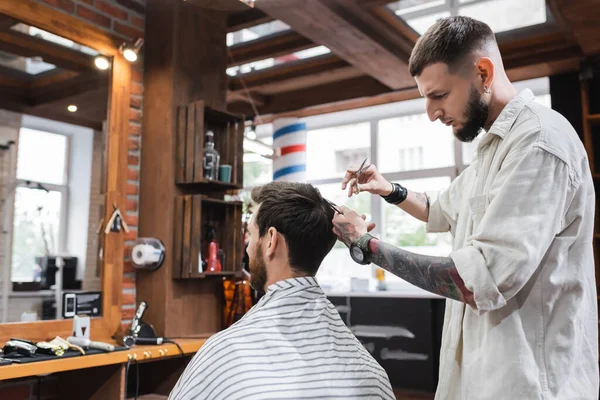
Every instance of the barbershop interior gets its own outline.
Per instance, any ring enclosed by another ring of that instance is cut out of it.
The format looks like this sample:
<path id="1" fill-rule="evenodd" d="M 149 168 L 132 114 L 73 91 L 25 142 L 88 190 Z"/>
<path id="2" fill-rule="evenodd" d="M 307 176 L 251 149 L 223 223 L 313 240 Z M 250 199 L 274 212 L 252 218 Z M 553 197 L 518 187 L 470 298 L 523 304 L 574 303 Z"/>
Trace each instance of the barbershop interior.
<path id="1" fill-rule="evenodd" d="M 314 399 L 598 399 L 598 259 L 600 227 L 594 227 L 597 196 L 582 218 L 590 228 L 579 229 L 589 259 L 580 262 L 559 254 L 556 262 L 575 263 L 586 277 L 558 283 L 557 298 L 569 292 L 579 300 L 548 307 L 547 325 L 569 313 L 563 326 L 540 331 L 561 337 L 538 348 L 586 349 L 587 362 L 563 373 L 533 361 L 537 350 L 513 344 L 521 333 L 525 342 L 539 333 L 523 321 L 537 286 L 567 227 L 552 233 L 529 275 L 533 281 L 509 299 L 496 273 L 474 272 L 451 255 L 464 245 L 454 240 L 461 232 L 452 222 L 446 232 L 428 230 L 433 212 L 454 218 L 436 205 L 456 179 L 475 168 L 489 168 L 483 155 L 493 129 L 461 141 L 448 108 L 438 114 L 435 103 L 455 94 L 427 92 L 441 80 L 494 79 L 491 88 L 473 89 L 485 105 L 500 97 L 500 82 L 510 82 L 515 93 L 533 94 L 525 108 L 572 128 L 573 143 L 559 137 L 555 158 L 581 150 L 585 161 L 569 175 L 569 186 L 581 181 L 594 194 L 600 179 L 600 79 L 600 3 L 589 0 L 0 0 L 0 400 Z M 442 19 L 466 16 L 489 26 L 501 57 L 477 58 L 477 78 L 456 76 L 448 61 L 443 72 L 430 79 L 425 70 L 412 72 L 420 39 Z M 279 182 L 306 183 L 328 207 L 313 205 L 327 219 L 324 237 L 310 220 L 295 227 L 303 241 L 296 243 L 277 220 L 293 220 L 296 204 L 285 196 L 297 186 L 273 186 L 276 196 L 259 189 Z M 510 229 L 526 242 L 543 230 L 525 228 L 541 212 L 529 217 L 524 205 L 499 206 L 492 197 L 503 191 L 492 184 L 485 213 L 501 210 L 526 217 Z M 534 378 L 511 383 L 511 371 L 488 375 L 489 359 L 501 359 L 499 347 L 517 372 L 524 364 Z M 416 218 L 388 197 L 404 193 L 402 201 L 411 201 L 411 193 L 425 193 L 428 219 Z M 319 253 L 316 273 L 302 273 L 285 255 L 304 243 L 303 253 Z M 363 245 L 341 232 L 355 212 L 376 240 Z M 369 191 L 360 176 L 374 168 L 393 193 Z M 479 279 L 488 279 L 502 300 L 486 312 Z M 445 259 L 457 262 L 458 280 L 434 282 Z M 411 253 L 432 262 L 413 279 L 420 261 L 405 262 Z M 475 232 L 467 239 L 492 246 L 495 237 Z M 285 291 L 306 290 L 306 297 L 276 298 Z M 469 115 L 477 112 L 470 98 L 459 106 Z M 277 200 L 281 211 L 270 213 L 268 205 Z M 460 319 L 450 304 L 462 302 Z M 577 392 L 569 382 L 593 389 Z M 483 253 L 482 264 L 498 262 Z M 270 304 L 281 300 L 285 313 Z"/>

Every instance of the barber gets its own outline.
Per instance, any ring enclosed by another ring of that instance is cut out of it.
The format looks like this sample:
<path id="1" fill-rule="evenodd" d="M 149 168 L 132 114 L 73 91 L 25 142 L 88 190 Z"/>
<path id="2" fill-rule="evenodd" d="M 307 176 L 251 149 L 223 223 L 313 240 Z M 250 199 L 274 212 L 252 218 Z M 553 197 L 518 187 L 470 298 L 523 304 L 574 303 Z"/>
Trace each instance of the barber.
<path id="1" fill-rule="evenodd" d="M 364 191 L 377 195 L 427 224 L 428 232 L 452 232 L 453 251 L 447 258 L 415 254 L 385 243 L 369 234 L 366 222 L 355 212 L 343 206 L 333 220 L 335 234 L 349 247 L 353 260 L 361 264 L 373 263 L 418 287 L 447 298 L 436 399 L 597 399 L 599 390 L 598 351 L 598 319 L 592 239 L 596 196 L 585 150 L 573 127 L 559 114 L 537 103 L 530 89 L 517 93 L 506 74 L 493 32 L 486 24 L 466 17 L 450 17 L 438 21 L 417 41 L 410 58 L 409 69 L 426 101 L 426 111 L 431 121 L 439 120 L 452 128 L 457 140 L 468 143 L 481 134 L 474 161 L 433 202 L 424 194 L 385 180 L 373 165 L 358 175 L 356 169 L 348 169 L 341 186 L 352 196 Z"/>

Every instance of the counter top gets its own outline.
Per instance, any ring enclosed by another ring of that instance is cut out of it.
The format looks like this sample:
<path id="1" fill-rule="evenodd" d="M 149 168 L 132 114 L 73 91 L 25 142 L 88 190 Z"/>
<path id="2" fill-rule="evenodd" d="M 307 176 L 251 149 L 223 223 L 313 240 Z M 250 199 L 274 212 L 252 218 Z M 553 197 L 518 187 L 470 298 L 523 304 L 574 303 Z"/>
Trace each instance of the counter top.
<path id="1" fill-rule="evenodd" d="M 146 361 L 170 358 L 180 356 L 181 353 L 176 345 L 171 343 L 166 343 L 162 345 L 137 345 L 127 350 L 108 353 L 67 358 L 21 364 L 14 363 L 6 366 L 0 366 L 0 380 L 10 379 L 88 368 L 116 364 L 126 364 L 131 354 L 140 362 Z M 175 339 L 186 355 L 194 355 L 202 346 L 207 339 Z"/>

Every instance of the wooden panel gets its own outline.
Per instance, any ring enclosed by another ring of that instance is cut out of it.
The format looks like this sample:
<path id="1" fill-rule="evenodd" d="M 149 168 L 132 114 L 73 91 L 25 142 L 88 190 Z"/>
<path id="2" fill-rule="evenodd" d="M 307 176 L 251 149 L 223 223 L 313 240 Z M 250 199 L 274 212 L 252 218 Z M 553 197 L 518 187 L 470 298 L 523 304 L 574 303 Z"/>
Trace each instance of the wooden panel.
<path id="1" fill-rule="evenodd" d="M 186 130 L 185 151 L 186 155 L 185 162 L 185 177 L 184 182 L 194 182 L 194 178 L 195 162 L 198 155 L 195 148 L 196 138 L 197 133 L 196 126 L 196 117 L 195 119 L 196 109 L 193 104 L 187 105 L 187 125 Z"/>
<path id="2" fill-rule="evenodd" d="M 335 54 L 392 89 L 404 88 L 412 84 L 412 79 L 409 75 L 406 62 L 402 58 L 407 59 L 408 53 L 403 49 L 399 49 L 392 43 L 382 41 L 380 34 L 376 35 L 368 24 L 360 20 L 360 11 L 353 12 L 356 5 L 348 3 L 344 6 L 336 1 L 324 3 L 325 0 L 290 0 L 283 2 L 276 0 L 262 0 L 255 5 L 271 16 L 288 24 L 294 30 L 318 44 L 326 46 Z"/>
<path id="3" fill-rule="evenodd" d="M 176 345 L 168 343 L 158 346 L 151 346 L 137 345 L 126 351 L 120 351 L 102 354 L 68 358 L 24 364 L 15 364 L 0 367 L 0 380 L 4 380 L 69 371 L 81 370 L 101 366 L 127 363 L 128 357 L 134 355 L 139 360 L 162 360 L 171 357 L 179 357 L 180 353 Z M 176 339 L 185 354 L 195 354 L 204 344 L 207 338 L 197 338 L 193 339 Z M 114 343 L 111 339 L 106 338 L 101 340 Z M 163 350 L 163 355 L 159 354 L 159 350 Z M 149 356 L 144 353 L 150 352 Z"/>
<path id="4" fill-rule="evenodd" d="M 600 53 L 600 42 L 598 38 L 600 35 L 600 25 L 598 22 L 600 19 L 600 9 L 597 0 L 580 0 L 576 1 L 568 0 L 548 0 L 547 3 L 554 16 L 562 25 L 566 31 L 572 34 L 583 51 L 585 55 L 594 55 Z"/>
<path id="5" fill-rule="evenodd" d="M 188 107 L 182 106 L 177 108 L 176 143 L 176 163 L 175 167 L 176 175 L 176 182 L 179 183 L 185 182 L 186 172 L 186 153 L 187 113 Z"/>
<path id="6" fill-rule="evenodd" d="M 184 210 L 185 202 L 183 197 L 176 197 L 174 200 L 174 227 L 173 252 L 172 250 L 173 258 L 173 265 L 172 270 L 173 274 L 173 278 L 180 278 L 184 276 L 182 269 L 182 262 L 183 258 L 182 254 L 183 242 L 183 232 Z"/>
<path id="7" fill-rule="evenodd" d="M 89 400 L 124 399 L 125 375 L 125 366 L 121 364 L 107 366 L 73 371 L 58 374 L 58 398 L 66 400 L 78 400 L 85 399 Z"/>
<path id="8" fill-rule="evenodd" d="M 273 21 L 273 18 L 260 10 L 256 8 L 252 8 L 238 13 L 233 13 L 228 16 L 227 23 L 227 32 L 233 32 Z"/>
<path id="9" fill-rule="evenodd" d="M 196 102 L 190 105 L 194 110 L 194 139 L 194 173 L 190 180 L 188 181 L 199 182 L 203 181 L 203 161 L 204 137 L 205 139 L 204 124 L 205 117 L 204 110 L 204 102 Z"/>
<path id="10" fill-rule="evenodd" d="M 89 93 L 99 89 L 108 89 L 108 76 L 94 72 L 79 75 L 72 78 L 33 88 L 28 89 L 28 104 L 34 107 L 42 104 L 54 102 L 61 100 L 67 99 L 80 94 L 84 94 L 89 95 Z M 102 104 L 102 100 L 96 97 L 94 102 Z"/>
<path id="11" fill-rule="evenodd" d="M 293 31 L 290 30 L 277 33 L 260 38 L 251 41 L 238 44 L 229 47 L 229 58 L 228 67 L 234 66 L 275 57 L 291 54 L 295 52 L 316 46 L 313 42 Z"/>
<path id="12" fill-rule="evenodd" d="M 192 206 L 190 244 L 190 253 L 191 261 L 189 265 L 189 272 L 187 276 L 196 276 L 200 271 L 202 266 L 199 259 L 201 253 L 204 257 L 208 256 L 201 250 L 203 250 L 201 246 L 202 242 L 202 197 L 197 195 L 192 197 Z"/>
<path id="13" fill-rule="evenodd" d="M 191 241 L 192 221 L 192 208 L 193 204 L 191 196 L 185 196 L 184 199 L 183 226 L 183 232 L 182 249 L 181 247 L 182 255 L 182 263 L 181 267 L 182 273 L 182 277 L 190 277 L 190 245 Z M 176 268 L 178 266 L 173 266 Z"/>

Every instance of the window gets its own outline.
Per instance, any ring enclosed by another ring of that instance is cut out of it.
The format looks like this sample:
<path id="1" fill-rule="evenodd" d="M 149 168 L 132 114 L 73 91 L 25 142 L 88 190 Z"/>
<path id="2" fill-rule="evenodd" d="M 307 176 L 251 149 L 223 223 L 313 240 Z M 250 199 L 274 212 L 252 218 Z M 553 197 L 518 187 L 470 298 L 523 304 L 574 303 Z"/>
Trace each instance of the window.
<path id="1" fill-rule="evenodd" d="M 230 46 L 253 40 L 290 29 L 288 25 L 280 21 L 273 21 L 267 23 L 261 24 L 234 32 L 228 33 L 226 39 L 228 47 Z"/>
<path id="2" fill-rule="evenodd" d="M 445 167 L 454 165 L 454 149 L 453 145 L 454 139 L 450 128 L 438 122 L 432 124 L 426 114 L 413 114 L 379 121 L 378 136 L 378 168 L 383 173 Z"/>
<path id="3" fill-rule="evenodd" d="M 364 148 L 362 149 L 356 149 L 340 150 L 335 153 L 336 161 L 336 173 L 340 174 L 342 177 L 350 165 L 361 165 L 362 161 L 370 157 L 370 148 Z"/>
<path id="4" fill-rule="evenodd" d="M 226 71 L 229 76 L 235 76 L 238 74 L 243 74 L 268 68 L 281 64 L 297 60 L 300 60 L 314 57 L 325 54 L 330 53 L 330 49 L 325 46 L 318 46 L 274 58 L 269 58 L 228 68 Z"/>
<path id="5" fill-rule="evenodd" d="M 20 281 L 33 281 L 39 278 L 39 263 L 41 257 L 61 251 L 63 246 L 66 212 L 65 210 L 67 191 L 68 140 L 67 136 L 23 128 L 19 132 L 15 196 L 14 206 L 12 256 L 11 260 L 12 272 L 11 278 L 13 282 Z"/>
<path id="6" fill-rule="evenodd" d="M 422 34 L 438 19 L 454 15 L 462 15 L 471 17 L 487 23 L 495 33 L 512 30 L 528 26 L 545 23 L 547 21 L 545 0 L 413 0 L 401 0 L 389 4 L 388 7 L 407 22 L 417 33 Z"/>
<path id="7" fill-rule="evenodd" d="M 314 180 L 330 178 L 341 180 L 344 171 L 349 165 L 343 166 L 337 164 L 344 156 L 345 153 L 349 159 L 355 157 L 359 161 L 355 163 L 358 166 L 370 152 L 370 124 L 365 122 L 354 124 L 307 131 L 307 176 L 309 180 Z"/>

